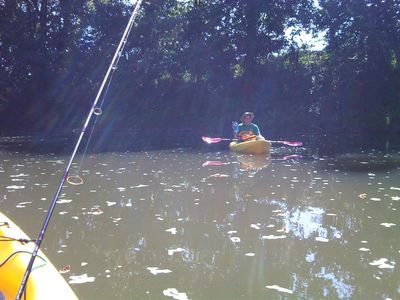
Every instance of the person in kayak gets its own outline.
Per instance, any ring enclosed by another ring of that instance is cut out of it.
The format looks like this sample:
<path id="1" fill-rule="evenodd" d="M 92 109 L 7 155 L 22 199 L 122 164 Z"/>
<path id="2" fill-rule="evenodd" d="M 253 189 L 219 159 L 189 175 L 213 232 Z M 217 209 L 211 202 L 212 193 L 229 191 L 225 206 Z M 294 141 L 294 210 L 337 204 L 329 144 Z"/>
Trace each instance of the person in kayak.
<path id="1" fill-rule="evenodd" d="M 253 123 L 252 122 L 254 118 L 254 113 L 250 112 L 246 112 L 242 115 L 241 119 L 242 123 L 238 124 L 235 121 L 233 124 L 234 136 L 237 141 L 240 142 L 255 140 L 264 139 L 260 132 L 258 125 L 257 125 Z"/>

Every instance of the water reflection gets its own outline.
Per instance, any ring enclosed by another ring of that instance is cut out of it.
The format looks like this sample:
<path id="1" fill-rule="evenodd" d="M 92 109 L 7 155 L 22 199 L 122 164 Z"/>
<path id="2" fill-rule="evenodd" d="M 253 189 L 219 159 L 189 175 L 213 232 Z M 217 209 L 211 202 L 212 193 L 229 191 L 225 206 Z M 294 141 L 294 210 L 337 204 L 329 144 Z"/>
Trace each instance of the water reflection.
<path id="1" fill-rule="evenodd" d="M 228 152 L 208 152 L 180 150 L 133 153 L 92 154 L 85 159 L 80 172 L 83 184 L 65 186 L 44 242 L 45 252 L 60 269 L 68 264 L 71 270 L 64 275 L 81 299 L 139 299 L 168 297 L 178 299 L 248 299 L 291 298 L 318 299 L 324 297 L 343 299 L 354 298 L 399 298 L 398 261 L 400 251 L 398 215 L 400 200 L 399 167 L 355 172 L 335 165 L 335 159 L 293 156 L 289 153 L 273 153 L 270 157 L 232 154 Z M 37 234 L 66 161 L 63 156 L 2 153 L 0 164 L 2 196 L 0 200 L 3 210 L 32 236 Z"/>

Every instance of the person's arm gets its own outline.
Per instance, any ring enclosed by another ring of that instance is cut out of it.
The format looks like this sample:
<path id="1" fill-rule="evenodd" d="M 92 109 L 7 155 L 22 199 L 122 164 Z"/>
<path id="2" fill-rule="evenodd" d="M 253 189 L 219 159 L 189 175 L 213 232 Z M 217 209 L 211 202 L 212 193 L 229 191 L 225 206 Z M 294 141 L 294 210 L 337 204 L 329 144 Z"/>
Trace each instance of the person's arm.
<path id="1" fill-rule="evenodd" d="M 241 140 L 241 136 L 239 134 L 243 129 L 243 123 L 242 123 L 238 124 L 238 126 L 237 131 L 235 137 L 238 141 L 239 142 L 243 141 Z"/>
<path id="2" fill-rule="evenodd" d="M 258 126 L 259 125 L 253 124 L 254 126 L 254 133 L 257 137 L 257 139 L 263 139 L 265 138 L 261 135 L 260 130 Z"/>
<path id="3" fill-rule="evenodd" d="M 232 122 L 233 134 L 234 138 L 237 139 L 238 137 L 239 128 L 239 124 L 236 122 Z"/>

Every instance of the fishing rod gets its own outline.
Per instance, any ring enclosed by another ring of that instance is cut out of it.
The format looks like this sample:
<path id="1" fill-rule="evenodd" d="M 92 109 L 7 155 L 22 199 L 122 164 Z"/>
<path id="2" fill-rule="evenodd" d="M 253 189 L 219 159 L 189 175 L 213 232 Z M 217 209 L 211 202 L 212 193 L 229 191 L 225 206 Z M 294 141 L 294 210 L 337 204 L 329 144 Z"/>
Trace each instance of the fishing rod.
<path id="1" fill-rule="evenodd" d="M 133 11 L 111 62 L 96 96 L 85 122 L 84 123 L 76 143 L 61 180 L 52 200 L 44 222 L 41 228 L 35 243 L 35 246 L 26 270 L 22 279 L 16 298 L 16 300 L 20 300 L 24 292 L 36 257 L 53 213 L 64 184 L 68 176 L 71 166 L 86 130 L 93 114 L 96 114 L 98 102 L 111 72 L 115 70 L 119 59 L 122 54 L 123 49 L 127 42 L 127 39 L 133 26 L 133 24 L 140 8 L 142 0 L 137 0 Z"/>

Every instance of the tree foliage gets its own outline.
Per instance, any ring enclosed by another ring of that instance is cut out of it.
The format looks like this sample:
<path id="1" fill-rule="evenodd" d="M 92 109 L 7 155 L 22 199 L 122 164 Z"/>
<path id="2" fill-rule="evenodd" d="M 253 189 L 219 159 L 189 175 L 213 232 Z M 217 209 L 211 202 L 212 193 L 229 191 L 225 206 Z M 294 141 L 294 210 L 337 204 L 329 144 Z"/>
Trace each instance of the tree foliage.
<path id="1" fill-rule="evenodd" d="M 175 1 L 150 0 L 144 2 L 112 80 L 106 88 L 104 114 L 99 124 L 110 132 L 131 129 L 172 130 L 186 128 L 196 132 L 211 132 L 221 134 L 229 130 L 230 124 L 245 110 L 254 110 L 260 126 L 269 131 L 314 131 L 367 130 L 398 129 L 400 125 L 399 89 L 400 5 L 398 0 L 320 0 L 317 6 L 310 0 L 229 0 L 209 0 Z M 1 125 L 3 132 L 28 131 L 38 132 L 71 131 L 81 125 L 107 69 L 133 8 L 126 0 L 6 0 L 0 2 L 0 103 Z M 294 38 L 301 28 L 313 33 L 321 31 L 326 33 L 326 49 L 316 51 L 296 43 Z M 292 36 L 287 35 L 287 28 L 294 28 Z"/>

